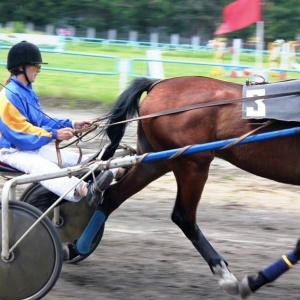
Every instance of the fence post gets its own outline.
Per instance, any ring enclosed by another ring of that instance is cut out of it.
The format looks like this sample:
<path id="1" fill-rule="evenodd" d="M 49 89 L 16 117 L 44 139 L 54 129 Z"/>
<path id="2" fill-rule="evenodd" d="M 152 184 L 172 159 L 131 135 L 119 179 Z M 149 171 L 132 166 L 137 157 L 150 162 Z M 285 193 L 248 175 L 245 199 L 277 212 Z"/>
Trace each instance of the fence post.
<path id="1" fill-rule="evenodd" d="M 96 38 L 96 29 L 91 27 L 87 28 L 87 38 Z"/>
<path id="2" fill-rule="evenodd" d="M 164 76 L 164 71 L 161 54 L 161 51 L 157 49 L 153 49 L 151 50 L 147 50 L 147 57 L 150 61 L 147 62 L 148 71 L 148 75 L 152 78 L 157 79 L 162 79 L 166 76 Z"/>
<path id="3" fill-rule="evenodd" d="M 127 83 L 128 65 L 128 60 L 126 59 L 121 59 L 119 62 L 119 68 L 120 76 L 119 85 L 120 93 L 121 93 L 126 89 Z"/>

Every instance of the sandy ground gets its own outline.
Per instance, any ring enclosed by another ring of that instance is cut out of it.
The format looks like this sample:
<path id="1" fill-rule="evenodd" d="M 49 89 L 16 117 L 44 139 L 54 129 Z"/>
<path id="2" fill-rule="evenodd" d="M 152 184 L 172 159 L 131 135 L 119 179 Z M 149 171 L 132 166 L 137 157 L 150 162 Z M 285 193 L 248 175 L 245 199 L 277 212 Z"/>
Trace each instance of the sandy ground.
<path id="1" fill-rule="evenodd" d="M 176 185 L 172 174 L 168 174 L 156 181 L 127 201 L 116 211 L 111 216 L 106 225 L 105 233 L 100 245 L 90 257 L 76 265 L 64 264 L 59 278 L 55 286 L 44 298 L 45 300 L 64 299 L 126 299 L 131 300 L 150 299 L 194 300 L 205 299 L 237 299 L 220 290 L 217 282 L 206 263 L 179 229 L 170 219 L 176 193 Z M 210 241 L 228 262 L 231 270 L 238 279 L 242 279 L 245 275 L 255 273 L 292 249 L 299 236 L 300 225 L 298 187 L 280 184 L 248 174 L 216 158 L 212 164 L 210 174 L 198 211 L 198 224 Z M 279 300 L 290 299 L 300 299 L 300 268 L 297 266 L 275 282 L 263 288 L 249 299 Z M 94 114 L 74 110 L 71 115 L 79 118 L 94 118 Z M 126 135 L 125 142 L 134 144 L 135 140 L 134 125 Z M 52 116 L 67 116 L 67 110 L 47 109 Z M 90 144 L 90 150 L 96 145 Z"/>

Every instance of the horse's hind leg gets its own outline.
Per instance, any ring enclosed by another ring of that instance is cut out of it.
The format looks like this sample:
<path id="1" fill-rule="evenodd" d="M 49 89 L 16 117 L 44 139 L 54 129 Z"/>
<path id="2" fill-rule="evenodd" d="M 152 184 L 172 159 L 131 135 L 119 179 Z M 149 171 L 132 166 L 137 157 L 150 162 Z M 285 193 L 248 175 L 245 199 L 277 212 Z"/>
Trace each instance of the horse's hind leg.
<path id="1" fill-rule="evenodd" d="M 299 239 L 294 250 L 284 255 L 274 263 L 266 267 L 258 273 L 257 277 L 248 276 L 243 279 L 240 284 L 240 294 L 243 300 L 252 294 L 263 286 L 274 281 L 284 273 L 296 264 L 300 259 L 300 239 Z"/>
<path id="2" fill-rule="evenodd" d="M 199 160 L 181 159 L 181 162 L 178 161 L 167 163 L 172 167 L 177 181 L 178 189 L 176 201 L 172 215 L 172 221 L 177 224 L 186 236 L 192 243 L 197 250 L 202 256 L 210 267 L 213 273 L 220 276 L 220 280 L 219 283 L 222 289 L 226 291 L 227 293 L 235 295 L 239 293 L 239 286 L 237 280 L 227 268 L 227 264 L 223 257 L 216 251 L 206 238 L 196 223 L 196 214 L 197 206 L 207 179 L 209 166 L 212 158 L 202 156 L 202 164 Z"/>
<path id="3" fill-rule="evenodd" d="M 115 210 L 124 202 L 129 198 L 136 193 L 140 191 L 145 187 L 152 182 L 165 174 L 170 171 L 169 167 L 168 167 L 163 160 L 149 163 L 139 163 L 132 168 L 129 173 L 118 182 L 112 185 L 105 191 L 103 201 L 99 208 L 104 212 L 107 217 Z M 148 140 L 143 130 L 139 123 L 138 130 L 137 154 L 149 153 L 154 152 L 154 150 Z"/>

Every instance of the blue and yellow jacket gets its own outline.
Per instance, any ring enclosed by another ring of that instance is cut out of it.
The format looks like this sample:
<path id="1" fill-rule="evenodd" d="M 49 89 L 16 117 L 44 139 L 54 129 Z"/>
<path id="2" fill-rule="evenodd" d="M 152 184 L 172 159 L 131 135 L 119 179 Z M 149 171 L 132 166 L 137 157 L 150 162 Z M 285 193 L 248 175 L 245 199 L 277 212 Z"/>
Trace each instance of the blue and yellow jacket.
<path id="1" fill-rule="evenodd" d="M 72 122 L 67 119 L 62 120 L 48 117 L 44 114 L 37 97 L 30 84 L 27 86 L 17 80 L 14 75 L 7 86 L 1 90 L 0 95 L 0 148 L 18 148 L 21 150 L 32 150 L 37 149 L 49 143 L 57 137 L 57 129 L 64 127 L 72 127 Z"/>

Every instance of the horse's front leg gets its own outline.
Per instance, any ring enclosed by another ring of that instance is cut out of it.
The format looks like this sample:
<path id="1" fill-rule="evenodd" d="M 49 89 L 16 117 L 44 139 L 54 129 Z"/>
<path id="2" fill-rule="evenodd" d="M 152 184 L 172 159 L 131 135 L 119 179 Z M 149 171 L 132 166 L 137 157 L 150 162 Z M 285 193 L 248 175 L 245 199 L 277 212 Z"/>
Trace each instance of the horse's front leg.
<path id="1" fill-rule="evenodd" d="M 292 267 L 299 261 L 300 257 L 300 239 L 299 239 L 294 250 L 284 255 L 279 259 L 272 264 L 266 267 L 258 273 L 257 277 L 251 276 L 247 276 L 241 281 L 240 286 L 240 294 L 243 300 L 255 292 L 263 286 L 274 281 Z"/>
<path id="2" fill-rule="evenodd" d="M 219 286 L 225 291 L 230 294 L 235 295 L 239 294 L 239 282 L 227 267 L 227 263 L 223 257 L 217 252 L 207 239 L 196 223 L 196 214 L 197 206 L 201 196 L 208 174 L 209 164 L 195 164 L 192 168 L 190 163 L 184 162 L 180 168 L 174 171 L 178 186 L 178 189 L 176 201 L 172 215 L 172 221 L 179 226 L 179 227 L 206 261 L 214 275 L 219 277 Z"/>

